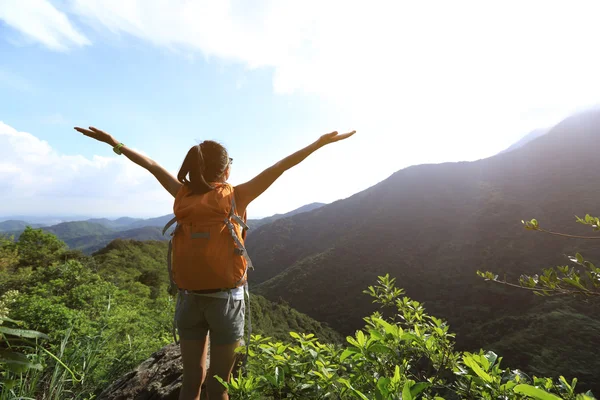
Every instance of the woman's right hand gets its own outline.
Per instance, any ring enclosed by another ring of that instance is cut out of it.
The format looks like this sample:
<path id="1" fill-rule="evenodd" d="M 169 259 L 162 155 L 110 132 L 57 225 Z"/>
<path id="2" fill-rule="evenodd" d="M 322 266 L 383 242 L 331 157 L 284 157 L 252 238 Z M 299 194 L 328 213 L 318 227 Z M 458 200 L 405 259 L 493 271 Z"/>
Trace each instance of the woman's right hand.
<path id="1" fill-rule="evenodd" d="M 355 130 L 350 132 L 342 134 L 338 134 L 338 132 L 336 131 L 323 135 L 318 139 L 317 143 L 321 146 L 332 143 L 349 138 L 350 137 L 356 133 L 356 131 Z"/>
<path id="2" fill-rule="evenodd" d="M 86 136 L 90 137 L 97 140 L 108 144 L 114 147 L 118 142 L 108 133 L 93 127 L 89 127 L 89 129 L 85 129 L 80 127 L 73 128 Z"/>

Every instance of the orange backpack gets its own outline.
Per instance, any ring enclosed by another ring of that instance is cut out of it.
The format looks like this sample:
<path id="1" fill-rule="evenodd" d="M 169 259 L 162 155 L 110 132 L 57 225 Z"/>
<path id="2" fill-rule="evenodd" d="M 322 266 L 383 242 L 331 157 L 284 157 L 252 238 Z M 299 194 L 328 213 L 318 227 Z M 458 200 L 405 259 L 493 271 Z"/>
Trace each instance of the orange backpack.
<path id="1" fill-rule="evenodd" d="M 174 206 L 175 217 L 163 228 L 163 235 L 176 221 L 177 223 L 169 243 L 168 261 L 171 284 L 181 290 L 199 293 L 208 293 L 237 288 L 246 284 L 248 268 L 253 268 L 244 246 L 244 242 L 247 229 L 245 213 L 243 219 L 238 216 L 235 203 L 234 189 L 230 184 L 216 184 L 216 188 L 203 195 L 194 195 L 186 185 L 182 186 L 175 199 Z"/>

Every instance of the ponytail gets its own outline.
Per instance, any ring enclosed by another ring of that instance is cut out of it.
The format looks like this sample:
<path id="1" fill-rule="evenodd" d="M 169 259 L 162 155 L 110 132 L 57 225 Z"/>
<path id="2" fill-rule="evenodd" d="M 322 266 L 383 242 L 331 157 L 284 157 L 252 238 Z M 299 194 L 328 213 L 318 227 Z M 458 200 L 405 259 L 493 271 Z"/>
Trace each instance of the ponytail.
<path id="1" fill-rule="evenodd" d="M 227 167 L 229 158 L 226 149 L 221 145 L 212 141 L 206 141 L 198 145 L 192 147 L 188 152 L 178 173 L 177 178 L 179 182 L 187 186 L 195 194 L 205 194 L 215 188 L 208 182 L 215 182 L 223 175 Z"/>
<path id="2" fill-rule="evenodd" d="M 194 194 L 203 194 L 212 190 L 213 186 L 206 182 L 204 175 L 205 175 L 206 166 L 202 152 L 201 144 L 190 148 L 178 173 L 177 177 L 179 182 L 189 187 Z"/>

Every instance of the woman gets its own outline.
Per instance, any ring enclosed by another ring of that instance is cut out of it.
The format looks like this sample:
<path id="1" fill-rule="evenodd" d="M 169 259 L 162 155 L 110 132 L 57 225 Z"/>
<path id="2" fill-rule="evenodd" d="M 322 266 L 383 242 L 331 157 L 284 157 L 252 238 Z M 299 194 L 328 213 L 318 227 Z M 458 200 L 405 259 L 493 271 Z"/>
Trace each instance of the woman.
<path id="1" fill-rule="evenodd" d="M 93 127 L 87 129 L 76 127 L 77 131 L 87 136 L 110 145 L 117 154 L 123 154 L 135 163 L 148 170 L 175 199 L 174 210 L 179 223 L 183 210 L 200 207 L 204 204 L 216 204 L 214 198 L 222 199 L 229 195 L 234 202 L 230 209 L 240 215 L 245 215 L 246 208 L 287 170 L 302 162 L 309 155 L 321 147 L 351 137 L 355 131 L 343 134 L 334 132 L 321 136 L 317 141 L 273 165 L 248 182 L 232 187 L 226 183 L 230 176 L 232 160 L 223 146 L 213 141 L 205 141 L 189 150 L 176 178 L 155 162 L 120 143 L 109 134 Z M 179 400 L 200 399 L 200 389 L 206 375 L 207 335 L 210 330 L 211 352 L 210 373 L 228 381 L 235 362 L 235 350 L 239 345 L 244 329 L 244 301 L 243 284 L 245 280 L 245 273 L 233 289 L 226 293 L 218 290 L 208 291 L 186 296 L 176 311 L 176 320 L 179 333 L 183 367 L 183 383 Z M 229 399 L 225 388 L 211 376 L 207 383 L 208 399 Z M 187 259 L 196 259 L 196 255 L 188 254 Z"/>

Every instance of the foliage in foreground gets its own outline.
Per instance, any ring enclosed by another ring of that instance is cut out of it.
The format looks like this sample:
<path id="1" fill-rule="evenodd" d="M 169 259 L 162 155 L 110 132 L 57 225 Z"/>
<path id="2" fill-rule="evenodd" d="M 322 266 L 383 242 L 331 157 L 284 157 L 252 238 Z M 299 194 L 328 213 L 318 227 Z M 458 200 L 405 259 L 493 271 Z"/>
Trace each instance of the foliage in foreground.
<path id="1" fill-rule="evenodd" d="M 173 341 L 171 331 L 175 300 L 168 293 L 169 280 L 165 264 L 167 246 L 164 242 L 117 240 L 91 257 L 70 249 L 54 235 L 38 229 L 27 228 L 15 243 L 13 238 L 0 236 L 0 400 L 33 398 L 47 400 L 92 399 L 111 383 L 138 365 L 156 351 Z M 286 305 L 273 303 L 259 296 L 252 296 L 252 320 L 256 332 L 287 341 L 289 330 L 316 333 L 325 340 L 339 343 L 343 338 L 336 332 Z M 16 336 L 12 333 L 24 334 L 30 337 Z"/>
<path id="2" fill-rule="evenodd" d="M 574 296 L 600 296 L 600 268 L 584 258 L 580 253 L 567 257 L 575 266 L 567 265 L 544 269 L 542 275 L 521 275 L 518 284 L 509 283 L 506 279 L 500 280 L 497 274 L 489 271 L 483 272 L 477 271 L 478 275 L 486 280 L 531 291 L 535 294 L 543 296 L 569 295 Z M 600 240 L 600 236 L 583 236 L 561 233 L 542 228 L 536 218 L 529 221 L 522 221 L 525 229 L 567 238 L 590 240 Z M 584 219 L 576 216 L 576 222 L 585 225 L 590 225 L 595 232 L 600 231 L 600 218 L 591 216 L 587 214 Z"/>
<path id="3" fill-rule="evenodd" d="M 241 373 L 229 383 L 222 382 L 228 389 L 231 399 L 359 399 L 363 400 L 422 399 L 521 399 L 530 398 L 543 400 L 564 399 L 594 399 L 592 393 L 576 394 L 576 379 L 570 382 L 561 376 L 557 382 L 549 378 L 531 377 L 520 371 L 501 367 L 501 358 L 492 352 L 458 352 L 454 350 L 454 336 L 445 322 L 427 314 L 420 303 L 403 296 L 403 290 L 395 287 L 395 281 L 387 275 L 379 278 L 378 284 L 365 292 L 384 308 L 383 313 L 377 312 L 365 319 L 366 327 L 347 339 L 347 345 L 341 346 L 320 343 L 313 335 L 291 333 L 293 343 L 276 342 L 258 335 L 252 340 L 246 375 Z"/>

